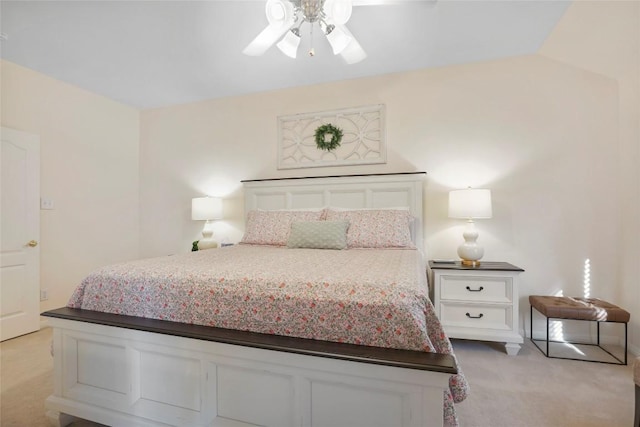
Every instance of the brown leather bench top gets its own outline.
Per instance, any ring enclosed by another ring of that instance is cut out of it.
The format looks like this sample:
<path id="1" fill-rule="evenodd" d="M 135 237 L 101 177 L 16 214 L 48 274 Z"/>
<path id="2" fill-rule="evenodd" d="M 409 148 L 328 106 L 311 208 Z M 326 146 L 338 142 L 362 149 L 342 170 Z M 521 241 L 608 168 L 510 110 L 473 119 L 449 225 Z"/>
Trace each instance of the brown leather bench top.
<path id="1" fill-rule="evenodd" d="M 545 296 L 540 296 L 530 295 L 529 300 L 530 304 L 546 317 L 563 319 L 586 320 L 608 322 L 616 322 L 627 323 L 630 318 L 630 313 L 619 307 L 603 300 L 595 298 L 565 297 Z"/>

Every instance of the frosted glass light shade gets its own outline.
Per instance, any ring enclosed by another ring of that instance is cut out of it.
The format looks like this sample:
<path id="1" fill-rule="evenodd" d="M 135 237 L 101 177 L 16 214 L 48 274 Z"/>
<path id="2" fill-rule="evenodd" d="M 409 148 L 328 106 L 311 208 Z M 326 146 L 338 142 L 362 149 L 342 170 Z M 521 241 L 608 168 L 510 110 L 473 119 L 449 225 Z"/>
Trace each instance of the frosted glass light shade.
<path id="1" fill-rule="evenodd" d="M 491 191 L 487 189 L 475 189 L 470 188 L 462 190 L 454 190 L 449 193 L 449 208 L 448 212 L 450 218 L 476 219 L 491 218 L 492 214 Z"/>
<path id="2" fill-rule="evenodd" d="M 284 38 L 281 41 L 277 43 L 277 47 L 286 55 L 290 57 L 295 59 L 297 55 L 297 51 L 301 40 L 301 36 L 297 35 L 292 31 L 288 31 Z"/>
<path id="3" fill-rule="evenodd" d="M 222 219 L 222 199 L 213 197 L 192 198 L 192 220 L 213 220 Z"/>

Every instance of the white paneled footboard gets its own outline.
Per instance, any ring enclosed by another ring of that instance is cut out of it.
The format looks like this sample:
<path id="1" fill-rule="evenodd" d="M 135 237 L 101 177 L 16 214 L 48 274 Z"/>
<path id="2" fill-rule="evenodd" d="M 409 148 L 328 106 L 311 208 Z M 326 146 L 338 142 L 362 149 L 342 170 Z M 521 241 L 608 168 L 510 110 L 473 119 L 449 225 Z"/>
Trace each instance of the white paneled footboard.
<path id="1" fill-rule="evenodd" d="M 46 400 L 47 414 L 53 425 L 67 425 L 77 417 L 112 426 L 288 426 L 340 427 L 443 426 L 443 392 L 448 386 L 449 376 L 456 371 L 452 356 L 384 349 L 355 346 L 218 329 L 69 309 L 60 309 L 45 313 L 54 329 L 54 393 Z M 299 344 L 311 341 L 311 346 Z M 335 348 L 347 349 L 336 353 Z M 248 337 L 253 341 L 241 343 Z"/>

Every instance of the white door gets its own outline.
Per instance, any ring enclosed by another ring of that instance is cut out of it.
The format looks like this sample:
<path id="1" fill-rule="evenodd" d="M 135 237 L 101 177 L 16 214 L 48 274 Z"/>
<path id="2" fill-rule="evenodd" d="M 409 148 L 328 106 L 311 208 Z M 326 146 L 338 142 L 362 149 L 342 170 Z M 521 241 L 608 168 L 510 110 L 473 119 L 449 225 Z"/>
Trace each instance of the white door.
<path id="1" fill-rule="evenodd" d="M 35 331 L 39 329 L 40 290 L 39 263 L 39 231 L 40 144 L 39 137 L 10 129 L 1 128 L 0 173 L 0 333 L 0 341 Z"/>

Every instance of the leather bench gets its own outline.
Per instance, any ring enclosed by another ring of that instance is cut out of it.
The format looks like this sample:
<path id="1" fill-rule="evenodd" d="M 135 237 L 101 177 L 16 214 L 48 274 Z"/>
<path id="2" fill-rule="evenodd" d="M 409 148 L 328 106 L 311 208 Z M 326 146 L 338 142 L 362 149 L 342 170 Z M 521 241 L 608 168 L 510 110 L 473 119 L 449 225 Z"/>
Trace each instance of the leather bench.
<path id="1" fill-rule="evenodd" d="M 630 317 L 629 312 L 615 305 L 601 299 L 593 298 L 542 296 L 530 295 L 529 300 L 531 307 L 530 339 L 546 357 L 589 361 L 627 365 L 627 327 Z M 563 341 L 549 341 L 549 326 L 550 319 L 591 321 L 597 323 L 597 343 L 582 343 Z M 618 362 L 609 362 L 597 360 L 580 359 L 568 357 L 551 356 L 549 352 L 549 342 L 560 342 L 578 345 L 595 345 L 613 357 Z M 603 347 L 600 342 L 600 326 L 602 322 L 624 323 L 624 355 L 623 359 L 616 356 Z M 546 353 L 536 342 L 533 337 L 533 312 L 534 308 L 546 318 Z"/>

